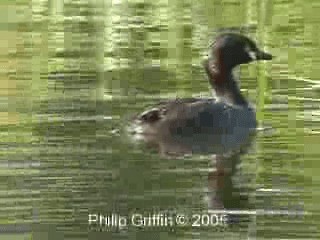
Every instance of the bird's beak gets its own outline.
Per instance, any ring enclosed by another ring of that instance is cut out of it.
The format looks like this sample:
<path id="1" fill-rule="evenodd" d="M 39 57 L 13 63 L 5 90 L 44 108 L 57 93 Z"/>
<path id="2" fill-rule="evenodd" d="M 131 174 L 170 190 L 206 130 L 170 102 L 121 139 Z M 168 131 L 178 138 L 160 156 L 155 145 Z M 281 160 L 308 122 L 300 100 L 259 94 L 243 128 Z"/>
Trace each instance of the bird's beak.
<path id="1" fill-rule="evenodd" d="M 270 54 L 265 52 L 259 50 L 259 51 L 256 52 L 255 55 L 256 60 L 270 60 L 274 57 Z"/>

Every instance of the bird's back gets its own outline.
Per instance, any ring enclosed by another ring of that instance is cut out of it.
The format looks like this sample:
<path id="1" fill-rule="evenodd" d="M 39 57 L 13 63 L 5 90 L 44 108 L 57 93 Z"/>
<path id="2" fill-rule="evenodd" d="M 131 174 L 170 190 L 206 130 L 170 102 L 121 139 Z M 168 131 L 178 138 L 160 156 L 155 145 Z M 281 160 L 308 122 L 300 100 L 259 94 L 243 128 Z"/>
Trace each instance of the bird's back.
<path id="1" fill-rule="evenodd" d="M 251 108 L 247 106 L 238 106 L 228 105 L 223 102 L 218 102 L 213 99 L 178 99 L 161 103 L 151 110 L 144 113 L 140 118 L 139 125 L 143 128 L 142 134 L 152 134 L 164 139 L 175 139 L 184 144 L 191 146 L 219 146 L 223 149 L 237 147 L 246 142 L 251 133 L 255 130 L 256 126 L 255 111 Z"/>

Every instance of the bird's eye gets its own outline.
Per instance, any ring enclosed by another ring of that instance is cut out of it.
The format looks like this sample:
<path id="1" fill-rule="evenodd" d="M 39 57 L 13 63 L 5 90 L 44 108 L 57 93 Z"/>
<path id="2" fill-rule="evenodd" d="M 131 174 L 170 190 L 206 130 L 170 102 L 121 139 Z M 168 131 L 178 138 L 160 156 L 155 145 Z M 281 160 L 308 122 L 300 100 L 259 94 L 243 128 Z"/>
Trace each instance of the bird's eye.
<path id="1" fill-rule="evenodd" d="M 257 51 L 255 51 L 248 45 L 246 45 L 244 49 L 247 54 L 251 60 L 255 60 L 257 59 L 256 52 Z"/>

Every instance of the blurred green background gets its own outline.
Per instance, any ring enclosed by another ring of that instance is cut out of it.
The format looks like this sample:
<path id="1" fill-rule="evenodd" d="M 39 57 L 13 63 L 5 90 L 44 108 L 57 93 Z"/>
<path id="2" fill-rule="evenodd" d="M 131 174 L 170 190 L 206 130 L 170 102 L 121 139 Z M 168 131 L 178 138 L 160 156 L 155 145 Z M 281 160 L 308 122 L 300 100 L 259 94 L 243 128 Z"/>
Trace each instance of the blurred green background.
<path id="1" fill-rule="evenodd" d="M 320 2 L 316 0 L 210 0 L 188 1 L 182 0 L 162 1 L 60 0 L 4 1 L 0 2 L 0 62 L 0 142 L 2 149 L 0 156 L 0 202 L 0 239 L 151 239 L 253 239 L 319 239 L 319 186 L 320 130 L 319 91 L 320 83 L 319 18 Z M 258 134 L 253 151 L 242 157 L 238 175 L 234 176 L 237 189 L 249 198 L 249 205 L 240 210 L 274 210 L 273 214 L 254 214 L 249 223 L 221 230 L 210 228 L 186 228 L 116 229 L 100 232 L 88 229 L 88 214 L 98 212 L 103 214 L 114 213 L 127 215 L 132 211 L 145 212 L 173 209 L 178 212 L 207 211 L 208 177 L 210 156 L 194 156 L 187 158 L 169 160 L 142 146 L 132 143 L 122 130 L 131 116 L 163 98 L 199 96 L 211 96 L 201 63 L 215 35 L 227 31 L 242 33 L 256 40 L 259 46 L 275 56 L 272 62 L 241 66 L 241 88 L 248 98 L 257 105 L 258 119 L 261 124 L 272 127 L 272 134 Z M 305 215 L 293 214 L 298 210 L 304 211 Z"/>

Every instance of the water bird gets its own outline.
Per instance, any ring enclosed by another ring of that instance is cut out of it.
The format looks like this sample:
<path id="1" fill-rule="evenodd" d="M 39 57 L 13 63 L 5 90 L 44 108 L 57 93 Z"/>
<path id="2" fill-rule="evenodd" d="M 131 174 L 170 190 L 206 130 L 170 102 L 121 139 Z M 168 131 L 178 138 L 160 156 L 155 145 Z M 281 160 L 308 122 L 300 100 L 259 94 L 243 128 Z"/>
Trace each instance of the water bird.
<path id="1" fill-rule="evenodd" d="M 203 66 L 208 77 L 209 83 L 215 96 L 211 98 L 191 98 L 175 99 L 161 102 L 143 112 L 135 117 L 133 127 L 133 133 L 149 140 L 161 139 L 161 142 L 172 142 L 177 143 L 184 148 L 189 148 L 191 152 L 207 150 L 213 148 L 217 152 L 239 147 L 248 140 L 250 133 L 254 132 L 257 126 L 255 110 L 242 93 L 235 77 L 233 71 L 239 65 L 261 60 L 272 60 L 272 55 L 259 49 L 254 41 L 243 35 L 232 33 L 225 33 L 218 36 L 210 47 L 208 58 L 203 62 Z"/>

